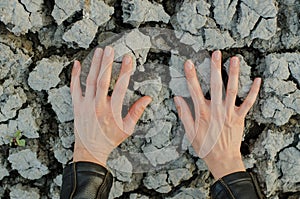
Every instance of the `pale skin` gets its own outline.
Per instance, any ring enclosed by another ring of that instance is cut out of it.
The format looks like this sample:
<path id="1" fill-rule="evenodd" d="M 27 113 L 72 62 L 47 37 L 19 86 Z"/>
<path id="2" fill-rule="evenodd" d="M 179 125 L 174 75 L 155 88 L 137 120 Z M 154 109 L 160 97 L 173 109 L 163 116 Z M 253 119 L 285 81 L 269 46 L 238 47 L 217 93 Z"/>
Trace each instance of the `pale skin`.
<path id="1" fill-rule="evenodd" d="M 71 85 L 71 91 L 74 109 L 75 139 L 75 143 L 73 159 L 74 162 L 83 161 L 93 162 L 106 167 L 106 163 L 109 153 L 133 133 L 135 125 L 143 113 L 146 107 L 152 100 L 150 96 L 145 96 L 136 101 L 129 110 L 128 114 L 123 119 L 121 115 L 123 100 L 127 89 L 132 69 L 132 58 L 126 54 L 123 58 L 120 74 L 111 96 L 107 96 L 110 82 L 112 65 L 114 55 L 112 47 L 106 47 L 105 50 L 99 49 L 95 51 L 89 74 L 87 79 L 85 96 L 83 97 L 79 80 L 81 68 L 79 61 L 75 61 L 72 72 Z M 193 63 L 189 60 L 185 63 L 184 67 L 188 85 L 195 108 L 195 120 L 187 104 L 183 98 L 178 96 L 174 98 L 178 113 L 182 121 L 185 128 L 186 134 L 197 153 L 201 147 L 203 137 L 207 132 L 209 124 L 212 123 L 211 116 L 215 117 L 214 121 L 221 120 L 212 111 L 211 105 L 216 103 L 220 104 L 220 108 L 226 111 L 226 116 L 224 122 L 224 127 L 213 148 L 203 159 L 216 180 L 228 174 L 238 171 L 246 171 L 241 156 L 240 149 L 244 127 L 244 122 L 246 115 L 254 103 L 258 94 L 261 82 L 260 78 L 256 78 L 247 97 L 241 106 L 235 106 L 235 101 L 238 89 L 239 61 L 237 57 L 231 58 L 228 85 L 225 100 L 222 99 L 221 55 L 221 51 L 215 51 L 212 56 L 211 73 L 211 100 L 205 99 L 198 81 Z M 92 154 L 81 141 L 82 136 L 92 136 L 95 138 L 88 144 L 92 146 L 94 144 L 98 151 L 97 155 Z M 88 117 L 91 124 L 84 126 Z M 97 128 L 89 128 L 95 123 Z"/>
<path id="2" fill-rule="evenodd" d="M 176 96 L 174 99 L 180 117 L 184 125 L 187 136 L 196 152 L 199 152 L 201 145 L 202 138 L 208 133 L 213 133 L 208 131 L 209 125 L 216 125 L 211 123 L 212 115 L 214 120 L 224 122 L 222 130 L 216 143 L 207 156 L 203 158 L 203 159 L 216 180 L 228 174 L 239 171 L 245 171 L 245 170 L 240 151 L 244 127 L 244 122 L 246 115 L 256 100 L 259 90 L 261 82 L 261 78 L 256 78 L 250 90 L 248 95 L 240 107 L 235 106 L 236 97 L 238 90 L 239 65 L 240 65 L 238 56 L 230 59 L 230 67 L 228 83 L 226 93 L 225 100 L 222 99 L 222 88 L 223 86 L 221 72 L 221 51 L 215 51 L 212 56 L 211 67 L 211 100 L 207 100 L 204 96 L 197 78 L 195 68 L 193 64 L 190 60 L 186 61 L 184 68 L 188 84 L 188 86 L 195 108 L 195 120 L 192 116 L 192 114 L 186 102 L 182 97 Z M 219 113 L 214 114 L 214 111 L 219 111 L 224 112 L 225 118 L 217 117 L 223 115 Z M 212 108 L 217 104 L 218 108 Z"/>
<path id="3" fill-rule="evenodd" d="M 135 125 L 143 113 L 145 108 L 152 100 L 150 96 L 145 96 L 136 101 L 131 107 L 127 115 L 123 119 L 121 115 L 123 101 L 129 83 L 130 75 L 132 71 L 132 61 L 131 57 L 127 55 L 123 57 L 121 69 L 118 80 L 114 88 L 112 95 L 108 96 L 114 52 L 113 48 L 107 46 L 104 51 L 99 48 L 95 50 L 89 73 L 86 82 L 86 90 L 85 95 L 83 98 L 79 78 L 80 76 L 81 66 L 79 62 L 75 61 L 72 72 L 71 85 L 71 91 L 74 109 L 74 123 L 75 143 L 73 159 L 74 162 L 83 161 L 93 162 L 106 167 L 106 162 L 109 155 L 112 151 L 115 148 L 133 133 Z M 82 139 L 87 138 L 91 137 L 85 145 L 83 144 Z M 88 148 L 98 150 L 93 155 Z M 90 128 L 94 126 L 99 128 Z M 79 134 L 78 129 L 79 129 L 81 134 Z"/>

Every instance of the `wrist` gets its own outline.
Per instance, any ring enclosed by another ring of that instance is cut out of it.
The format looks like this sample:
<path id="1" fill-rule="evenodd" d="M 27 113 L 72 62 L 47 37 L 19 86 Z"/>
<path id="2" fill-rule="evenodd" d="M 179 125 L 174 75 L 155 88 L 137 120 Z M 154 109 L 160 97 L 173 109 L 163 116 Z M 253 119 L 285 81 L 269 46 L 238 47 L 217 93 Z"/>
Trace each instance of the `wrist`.
<path id="1" fill-rule="evenodd" d="M 73 162 L 90 162 L 98 164 L 106 168 L 107 167 L 106 164 L 108 157 L 95 158 L 89 151 L 84 148 L 79 148 L 75 146 L 74 149 L 73 158 Z"/>
<path id="2" fill-rule="evenodd" d="M 242 171 L 246 171 L 245 168 L 244 164 L 240 155 L 239 156 L 233 157 L 222 157 L 217 159 L 208 157 L 204 158 L 204 160 L 213 176 L 217 180 L 229 174 L 236 172 Z"/>

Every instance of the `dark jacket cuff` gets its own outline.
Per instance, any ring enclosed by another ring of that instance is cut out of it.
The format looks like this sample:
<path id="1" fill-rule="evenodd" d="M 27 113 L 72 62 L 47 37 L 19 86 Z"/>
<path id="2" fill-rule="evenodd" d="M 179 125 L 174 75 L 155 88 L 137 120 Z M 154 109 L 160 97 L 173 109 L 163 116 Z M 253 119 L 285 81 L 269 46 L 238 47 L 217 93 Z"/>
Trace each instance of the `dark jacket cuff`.
<path id="1" fill-rule="evenodd" d="M 217 181 L 211 186 L 211 196 L 213 199 L 217 199 L 221 198 L 223 199 L 227 198 L 234 199 L 259 199 L 263 198 L 263 196 L 260 191 L 260 189 L 257 182 L 255 178 L 251 173 L 245 172 L 236 172 L 225 176 L 221 178 Z"/>
<path id="2" fill-rule="evenodd" d="M 99 198 L 103 199 L 108 197 L 112 184 L 113 178 L 110 172 L 104 167 L 100 165 L 94 163 L 88 162 L 75 162 L 66 166 L 63 173 L 63 181 L 61 191 L 61 199 L 67 199 L 71 198 L 74 199 L 78 198 L 93 199 Z"/>

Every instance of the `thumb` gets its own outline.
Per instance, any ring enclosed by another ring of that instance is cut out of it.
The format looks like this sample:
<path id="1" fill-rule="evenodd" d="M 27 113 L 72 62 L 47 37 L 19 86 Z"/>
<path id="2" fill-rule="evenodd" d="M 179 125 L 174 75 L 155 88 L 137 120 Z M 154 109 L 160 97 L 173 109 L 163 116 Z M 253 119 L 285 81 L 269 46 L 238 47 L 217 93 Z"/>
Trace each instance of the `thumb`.
<path id="1" fill-rule="evenodd" d="M 147 106 L 152 100 L 152 98 L 148 96 L 144 96 L 136 101 L 131 107 L 128 113 L 124 119 L 123 118 L 123 123 L 124 129 L 123 129 L 126 134 L 130 135 L 133 133 L 135 125 L 142 115 L 144 111 Z"/>

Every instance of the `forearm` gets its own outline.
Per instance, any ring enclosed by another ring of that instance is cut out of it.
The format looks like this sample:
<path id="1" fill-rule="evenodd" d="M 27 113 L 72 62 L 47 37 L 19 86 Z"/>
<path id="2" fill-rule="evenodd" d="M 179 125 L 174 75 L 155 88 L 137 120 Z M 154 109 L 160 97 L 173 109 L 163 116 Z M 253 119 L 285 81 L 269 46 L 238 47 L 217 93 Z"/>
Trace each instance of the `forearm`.
<path id="1" fill-rule="evenodd" d="M 103 198 L 108 198 L 109 193 L 113 182 L 113 178 L 110 172 L 104 167 L 98 164 L 90 162 L 75 162 L 70 164 L 64 169 L 63 176 L 63 181 L 61 189 L 61 194 L 60 199 L 66 199 L 73 198 L 71 199 L 82 198 L 88 199 Z"/>

